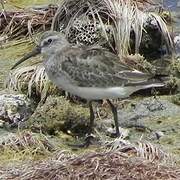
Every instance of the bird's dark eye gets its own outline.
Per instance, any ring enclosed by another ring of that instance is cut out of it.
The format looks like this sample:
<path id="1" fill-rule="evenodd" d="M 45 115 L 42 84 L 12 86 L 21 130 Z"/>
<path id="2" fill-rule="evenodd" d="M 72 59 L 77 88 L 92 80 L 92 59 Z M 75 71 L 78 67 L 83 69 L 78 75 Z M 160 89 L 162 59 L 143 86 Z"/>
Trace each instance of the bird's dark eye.
<path id="1" fill-rule="evenodd" d="M 49 40 L 44 41 L 43 45 L 46 46 L 50 45 L 51 44 L 53 40 L 51 39 L 47 39 Z"/>
<path id="2" fill-rule="evenodd" d="M 48 39 L 48 40 L 49 45 L 52 41 L 52 39 Z"/>

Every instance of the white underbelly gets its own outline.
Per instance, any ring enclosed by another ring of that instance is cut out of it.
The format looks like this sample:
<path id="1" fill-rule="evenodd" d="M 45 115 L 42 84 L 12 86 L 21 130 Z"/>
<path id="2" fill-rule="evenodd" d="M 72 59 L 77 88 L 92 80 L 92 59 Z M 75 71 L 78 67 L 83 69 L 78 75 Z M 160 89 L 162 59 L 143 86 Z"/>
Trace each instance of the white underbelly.
<path id="1" fill-rule="evenodd" d="M 61 89 L 62 89 L 72 94 L 73 95 L 75 95 L 85 99 L 90 99 L 94 100 L 98 99 L 102 99 L 111 98 L 109 99 L 117 98 L 128 97 L 129 95 L 128 91 L 126 87 L 122 87 L 106 88 L 87 87 L 82 87 L 76 86 L 68 82 L 66 78 L 61 77 L 61 81 L 59 78 L 57 79 L 53 77 L 52 79 L 51 76 L 49 76 L 50 78 L 54 83 L 56 85 Z"/>
<path id="2" fill-rule="evenodd" d="M 69 91 L 70 93 L 86 99 L 92 100 L 105 99 L 110 99 L 125 98 L 129 97 L 131 94 L 141 89 L 143 89 L 155 87 L 161 87 L 165 85 L 159 84 L 148 84 L 150 85 L 140 86 L 129 86 L 123 87 L 125 86 L 117 87 L 104 88 L 88 87 L 74 87 L 70 90 Z"/>
<path id="3" fill-rule="evenodd" d="M 130 92 L 131 90 L 126 87 L 120 87 L 104 88 L 87 87 L 78 87 L 74 90 L 74 94 L 83 98 L 90 99 L 109 99 L 124 98 L 129 96 L 132 92 Z"/>
<path id="4" fill-rule="evenodd" d="M 141 86 L 128 86 L 114 87 L 104 88 L 86 87 L 77 87 L 75 90 L 74 94 L 75 94 L 81 97 L 88 99 L 110 99 L 125 98 L 129 97 L 131 94 L 139 90 L 144 89 L 155 87 L 161 87 L 165 85 L 162 83 L 157 83 L 155 84 L 149 84 Z"/>
<path id="5" fill-rule="evenodd" d="M 109 99 L 124 98 L 128 97 L 134 92 L 138 90 L 153 87 L 159 87 L 164 86 L 161 84 L 152 84 L 141 86 L 132 86 L 110 87 L 106 88 L 90 87 L 80 87 L 72 84 L 66 79 L 68 78 L 63 78 L 63 76 L 62 75 L 60 79 L 58 76 L 57 80 L 55 77 L 51 78 L 51 76 L 49 76 L 50 78 L 54 83 L 56 85 L 61 89 L 62 89 L 72 94 L 73 95 L 75 95 L 85 99 L 93 100 L 104 99 Z"/>

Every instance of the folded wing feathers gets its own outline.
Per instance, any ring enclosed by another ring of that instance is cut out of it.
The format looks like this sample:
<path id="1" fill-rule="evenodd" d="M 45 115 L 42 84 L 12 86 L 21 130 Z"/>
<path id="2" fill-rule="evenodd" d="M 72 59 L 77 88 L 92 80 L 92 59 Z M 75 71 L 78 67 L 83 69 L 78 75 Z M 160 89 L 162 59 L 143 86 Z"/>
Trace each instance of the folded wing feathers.
<path id="1" fill-rule="evenodd" d="M 160 81 L 153 80 L 152 82 L 153 77 L 151 74 L 143 73 L 137 70 L 133 69 L 126 64 L 121 62 L 117 56 L 104 49 L 101 49 L 96 47 L 95 49 L 91 48 L 85 49 L 75 48 L 76 54 L 72 53 L 74 49 L 70 49 L 66 54 L 66 58 L 62 64 L 64 70 L 71 78 L 73 80 L 77 83 L 82 86 L 87 86 L 89 81 L 89 86 L 92 86 L 103 87 L 103 84 L 105 87 L 122 86 L 130 86 L 147 85 L 153 83 L 160 83 Z"/>

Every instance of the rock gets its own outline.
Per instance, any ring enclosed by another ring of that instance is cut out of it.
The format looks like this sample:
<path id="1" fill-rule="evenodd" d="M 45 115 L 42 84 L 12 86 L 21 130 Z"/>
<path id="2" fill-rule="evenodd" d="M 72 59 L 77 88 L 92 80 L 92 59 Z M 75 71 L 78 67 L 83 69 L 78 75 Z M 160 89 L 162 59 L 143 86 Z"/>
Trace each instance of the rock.
<path id="1" fill-rule="evenodd" d="M 179 34 L 175 36 L 174 39 L 175 51 L 176 49 L 177 56 L 180 56 L 180 34 Z"/>
<path id="2" fill-rule="evenodd" d="M 0 128 L 3 128 L 4 126 L 4 121 L 2 120 L 0 120 Z"/>
<path id="3" fill-rule="evenodd" d="M 157 132 L 152 132 L 150 135 L 149 139 L 152 140 L 158 140 L 162 137 L 166 135 L 161 131 L 155 131 Z"/>
<path id="4" fill-rule="evenodd" d="M 120 135 L 123 139 L 124 138 L 128 137 L 129 134 L 129 130 L 124 128 L 119 127 Z M 110 128 L 110 126 L 107 130 L 108 134 L 110 134 L 110 136 L 111 136 L 116 134 L 116 130 L 114 128 Z"/>
<path id="5" fill-rule="evenodd" d="M 168 117 L 180 116 L 180 108 L 178 105 L 174 104 L 168 100 L 164 99 L 157 99 L 150 97 L 152 98 L 144 98 L 143 100 L 139 100 L 141 101 L 134 103 L 136 104 L 127 109 L 118 110 L 118 115 L 120 123 L 121 122 L 126 122 L 124 123 L 131 122 L 136 122 L 141 119 L 151 118 L 156 117 L 156 118 L 161 117 L 167 118 Z"/>
<path id="6" fill-rule="evenodd" d="M 0 119 L 4 121 L 9 123 L 12 126 L 17 126 L 18 123 L 24 121 L 28 119 L 33 112 L 34 110 L 32 103 L 27 97 L 26 95 L 20 94 L 16 95 L 12 94 L 1 94 L 0 97 Z"/>
<path id="7" fill-rule="evenodd" d="M 173 103 L 179 105 L 180 107 L 180 92 L 179 94 L 172 96 L 171 100 L 172 100 Z"/>
<path id="8" fill-rule="evenodd" d="M 159 139 L 164 136 L 164 133 L 161 131 L 157 131 L 156 133 L 155 131 L 157 138 L 158 139 Z"/>
<path id="9" fill-rule="evenodd" d="M 164 0 L 163 2 L 163 6 L 169 10 L 172 11 L 172 10 L 176 10 L 177 8 L 178 0 L 174 0 L 172 1 L 168 0 Z"/>
<path id="10" fill-rule="evenodd" d="M 165 54 L 169 54 L 167 50 L 166 41 L 165 37 L 163 37 L 161 30 L 160 32 L 159 24 L 156 19 L 152 15 L 144 17 L 144 22 L 143 27 L 145 31 L 143 31 L 142 36 L 142 38 L 139 49 L 139 53 L 144 56 L 147 61 L 151 63 L 156 59 L 158 59 L 165 55 Z"/>

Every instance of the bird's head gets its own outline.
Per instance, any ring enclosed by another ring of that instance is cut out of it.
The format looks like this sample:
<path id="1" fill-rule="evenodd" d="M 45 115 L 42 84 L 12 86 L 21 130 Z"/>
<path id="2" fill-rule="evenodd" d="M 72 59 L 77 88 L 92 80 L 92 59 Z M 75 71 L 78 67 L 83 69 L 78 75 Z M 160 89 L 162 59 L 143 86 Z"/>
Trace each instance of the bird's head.
<path id="1" fill-rule="evenodd" d="M 65 35 L 59 32 L 53 31 L 47 31 L 42 34 L 38 44 L 31 52 L 27 54 L 23 57 L 16 63 L 15 64 L 11 69 L 13 69 L 17 66 L 30 58 L 35 56 L 39 54 L 50 54 L 63 47 L 68 44 L 68 42 L 65 37 Z"/>

